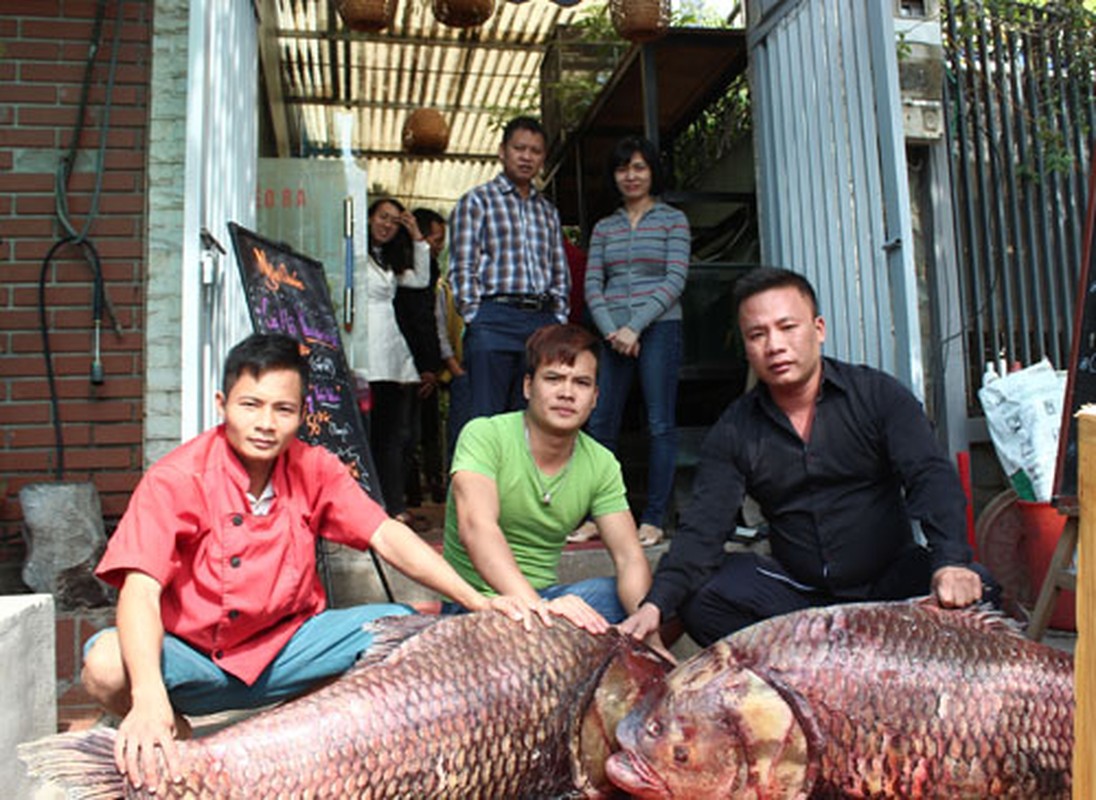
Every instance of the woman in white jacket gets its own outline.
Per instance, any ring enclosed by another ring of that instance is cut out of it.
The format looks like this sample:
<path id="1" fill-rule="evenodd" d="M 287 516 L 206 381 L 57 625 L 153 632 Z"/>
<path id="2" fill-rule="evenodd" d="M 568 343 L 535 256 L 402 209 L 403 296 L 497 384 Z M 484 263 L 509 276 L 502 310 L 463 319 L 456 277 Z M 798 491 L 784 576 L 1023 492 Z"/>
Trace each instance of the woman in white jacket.
<path id="1" fill-rule="evenodd" d="M 405 500 L 406 472 L 410 446 L 412 400 L 420 379 L 408 345 L 397 323 L 393 302 L 398 286 L 421 288 L 429 284 L 429 249 L 413 215 L 394 199 L 384 198 L 373 202 L 368 209 L 369 255 L 355 266 L 355 282 L 365 287 L 366 346 L 363 359 L 357 358 L 356 370 L 368 380 L 372 398 L 372 410 L 369 424 L 371 448 L 386 509 L 390 516 L 409 523 Z"/>

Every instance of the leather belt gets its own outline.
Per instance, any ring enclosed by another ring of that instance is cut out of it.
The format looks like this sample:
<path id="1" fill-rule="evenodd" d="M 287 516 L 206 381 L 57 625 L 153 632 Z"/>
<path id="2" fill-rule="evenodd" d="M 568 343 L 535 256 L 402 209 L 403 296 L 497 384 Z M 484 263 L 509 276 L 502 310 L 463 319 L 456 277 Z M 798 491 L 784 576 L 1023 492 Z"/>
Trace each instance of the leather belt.
<path id="1" fill-rule="evenodd" d="M 545 294 L 516 294 L 502 293 L 482 297 L 483 302 L 491 302 L 531 311 L 545 311 L 554 309 L 554 301 L 551 295 Z"/>

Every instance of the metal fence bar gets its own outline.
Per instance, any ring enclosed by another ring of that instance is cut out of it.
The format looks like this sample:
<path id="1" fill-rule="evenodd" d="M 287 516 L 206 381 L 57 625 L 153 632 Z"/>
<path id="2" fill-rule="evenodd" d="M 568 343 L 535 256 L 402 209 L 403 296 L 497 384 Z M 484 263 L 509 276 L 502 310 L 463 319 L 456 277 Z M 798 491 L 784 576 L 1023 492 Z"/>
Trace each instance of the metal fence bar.
<path id="1" fill-rule="evenodd" d="M 986 366 L 1000 356 L 1027 364 L 1044 356 L 1061 368 L 1068 360 L 1075 288 L 1081 255 L 1081 216 L 1087 206 L 1087 176 L 1094 117 L 1092 52 L 1096 51 L 1092 25 L 1082 31 L 1063 10 L 945 0 L 945 51 L 951 80 L 946 96 L 952 118 L 947 129 L 951 158 L 955 222 L 960 242 L 960 293 L 963 304 L 969 413 L 981 415 L 975 394 Z"/>

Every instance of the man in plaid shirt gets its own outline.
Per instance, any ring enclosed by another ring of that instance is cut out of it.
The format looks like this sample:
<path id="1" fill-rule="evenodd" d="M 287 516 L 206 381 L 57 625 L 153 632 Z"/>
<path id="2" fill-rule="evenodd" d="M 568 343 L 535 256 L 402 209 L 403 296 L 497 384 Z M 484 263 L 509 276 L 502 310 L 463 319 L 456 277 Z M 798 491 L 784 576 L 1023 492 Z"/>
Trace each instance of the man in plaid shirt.
<path id="1" fill-rule="evenodd" d="M 496 178 L 467 192 L 456 204 L 450 220 L 450 280 L 458 310 L 465 321 L 464 356 L 471 392 L 471 417 L 485 416 L 523 408 L 524 344 L 533 332 L 544 325 L 568 320 L 570 280 L 557 208 L 533 186 L 533 180 L 543 167 L 546 153 L 546 135 L 538 121 L 529 117 L 516 117 L 506 125 L 499 151 L 503 171 Z"/>

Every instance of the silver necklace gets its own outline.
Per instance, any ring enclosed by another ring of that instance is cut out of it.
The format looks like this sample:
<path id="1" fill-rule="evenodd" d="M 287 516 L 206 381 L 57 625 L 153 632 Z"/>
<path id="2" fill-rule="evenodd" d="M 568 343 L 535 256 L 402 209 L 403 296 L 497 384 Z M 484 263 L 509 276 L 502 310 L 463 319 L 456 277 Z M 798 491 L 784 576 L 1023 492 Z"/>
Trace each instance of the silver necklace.
<path id="1" fill-rule="evenodd" d="M 533 455 L 528 426 L 523 423 L 526 447 L 533 467 L 533 474 L 540 496 L 540 500 L 544 506 L 550 506 L 553 498 L 553 492 L 560 489 L 570 467 L 574 451 L 573 442 L 571 453 L 562 469 L 550 478 L 547 484 L 543 482 L 541 478 L 542 474 Z"/>

